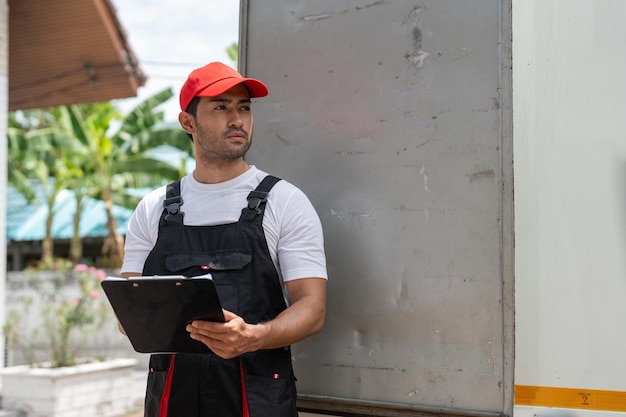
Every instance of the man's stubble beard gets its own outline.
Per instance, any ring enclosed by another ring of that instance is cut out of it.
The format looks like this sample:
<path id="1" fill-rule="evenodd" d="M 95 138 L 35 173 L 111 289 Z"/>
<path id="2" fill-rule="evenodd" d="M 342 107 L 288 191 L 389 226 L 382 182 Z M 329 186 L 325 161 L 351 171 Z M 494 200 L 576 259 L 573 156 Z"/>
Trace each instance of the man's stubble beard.
<path id="1" fill-rule="evenodd" d="M 202 163 L 209 165 L 217 163 L 226 163 L 243 158 L 244 158 L 252 143 L 252 133 L 248 133 L 241 129 L 230 129 L 223 133 L 217 143 L 225 144 L 229 141 L 228 136 L 234 132 L 243 132 L 247 140 L 243 147 L 237 148 L 232 148 L 212 149 L 206 145 L 206 142 L 201 139 L 214 136 L 214 132 L 198 127 L 198 146 L 203 151 L 199 158 Z"/>

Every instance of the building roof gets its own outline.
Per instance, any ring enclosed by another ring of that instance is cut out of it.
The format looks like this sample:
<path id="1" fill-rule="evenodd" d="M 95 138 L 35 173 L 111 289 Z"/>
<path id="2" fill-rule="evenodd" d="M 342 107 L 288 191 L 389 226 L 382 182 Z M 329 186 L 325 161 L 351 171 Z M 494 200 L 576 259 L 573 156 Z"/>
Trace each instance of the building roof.
<path id="1" fill-rule="evenodd" d="M 38 202 L 29 204 L 24 197 L 13 188 L 8 186 L 7 193 L 7 241 L 39 241 L 45 238 L 45 227 L 48 210 L 41 197 Z M 86 197 L 83 202 L 83 210 L 80 223 L 79 231 L 80 237 L 104 237 L 108 235 L 106 213 L 103 201 Z M 69 190 L 62 190 L 57 197 L 54 207 L 55 214 L 53 219 L 52 234 L 53 239 L 70 239 L 73 235 L 73 218 L 75 211 L 75 200 L 74 193 Z M 125 235 L 132 210 L 117 206 L 113 206 L 113 214 L 118 223 L 118 231 L 121 235 Z"/>
<path id="2" fill-rule="evenodd" d="M 114 99 L 136 96 L 137 88 L 145 84 L 146 79 L 128 42 L 124 31 L 117 18 L 115 9 L 110 0 L 8 0 L 9 12 L 9 111 L 84 103 L 108 101 Z"/>

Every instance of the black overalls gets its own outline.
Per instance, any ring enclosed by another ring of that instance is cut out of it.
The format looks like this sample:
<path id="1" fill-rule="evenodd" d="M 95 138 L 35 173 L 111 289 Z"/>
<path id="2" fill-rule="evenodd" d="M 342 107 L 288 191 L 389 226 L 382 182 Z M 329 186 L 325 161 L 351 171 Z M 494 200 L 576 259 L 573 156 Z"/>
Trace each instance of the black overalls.
<path id="1" fill-rule="evenodd" d="M 213 226 L 185 226 L 183 222 L 184 214 L 181 210 L 180 181 L 168 185 L 163 213 L 160 220 L 158 239 L 144 265 L 143 275 L 176 275 L 195 276 L 211 273 L 216 284 L 223 308 L 233 312 L 252 324 L 271 320 L 286 308 L 278 275 L 268 250 L 262 223 L 267 194 L 279 179 L 268 175 L 248 197 L 248 205 L 244 207 L 237 223 Z M 145 417 L 243 417 L 246 406 L 250 417 L 297 417 L 295 378 L 292 370 L 290 349 L 286 347 L 243 354 L 238 358 L 225 360 L 212 353 L 186 354 L 155 354 L 151 356 L 145 403 Z"/>

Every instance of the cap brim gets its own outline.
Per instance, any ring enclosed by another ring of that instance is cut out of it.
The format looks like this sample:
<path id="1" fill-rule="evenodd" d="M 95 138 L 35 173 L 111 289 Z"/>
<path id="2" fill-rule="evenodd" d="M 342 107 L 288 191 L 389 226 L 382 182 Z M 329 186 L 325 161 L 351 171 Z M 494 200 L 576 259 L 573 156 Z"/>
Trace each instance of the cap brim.
<path id="1" fill-rule="evenodd" d="M 195 94 L 197 97 L 212 97 L 220 95 L 239 84 L 245 84 L 250 94 L 250 98 L 255 98 L 267 96 L 269 93 L 267 86 L 259 80 L 252 78 L 236 78 L 226 78 L 218 81 L 212 84 L 203 90 Z"/>

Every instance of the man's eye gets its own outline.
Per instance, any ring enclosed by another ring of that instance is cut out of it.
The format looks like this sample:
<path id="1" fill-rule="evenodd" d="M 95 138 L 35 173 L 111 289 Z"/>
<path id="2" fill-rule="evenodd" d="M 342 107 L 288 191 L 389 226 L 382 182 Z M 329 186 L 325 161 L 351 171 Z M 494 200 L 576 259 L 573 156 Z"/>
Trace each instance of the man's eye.
<path id="1" fill-rule="evenodd" d="M 223 105 L 219 105 L 218 107 L 217 105 L 215 109 L 218 110 L 224 110 L 226 107 Z"/>
<path id="2" fill-rule="evenodd" d="M 250 111 L 250 106 L 242 106 L 240 109 L 240 111 Z"/>

